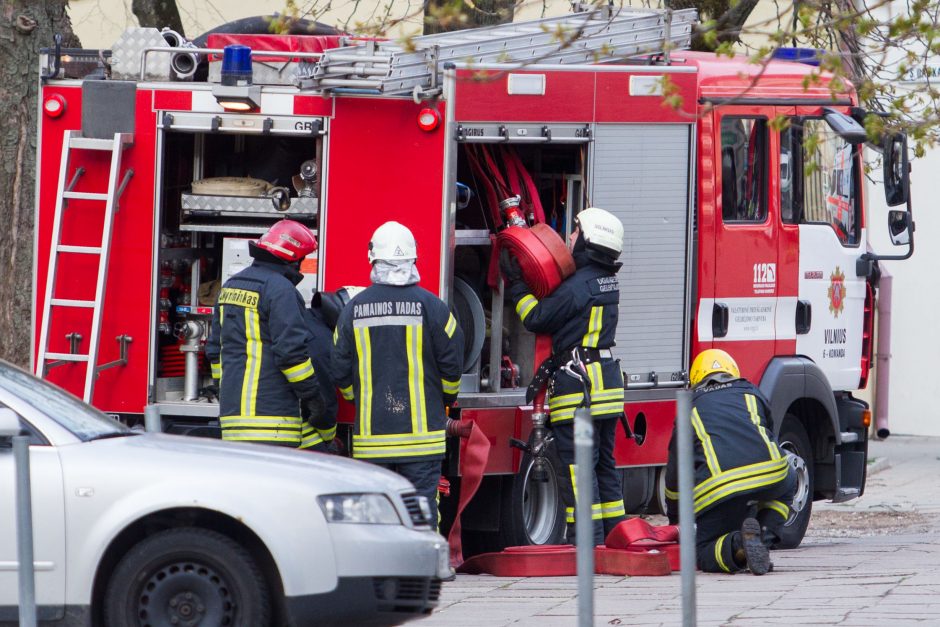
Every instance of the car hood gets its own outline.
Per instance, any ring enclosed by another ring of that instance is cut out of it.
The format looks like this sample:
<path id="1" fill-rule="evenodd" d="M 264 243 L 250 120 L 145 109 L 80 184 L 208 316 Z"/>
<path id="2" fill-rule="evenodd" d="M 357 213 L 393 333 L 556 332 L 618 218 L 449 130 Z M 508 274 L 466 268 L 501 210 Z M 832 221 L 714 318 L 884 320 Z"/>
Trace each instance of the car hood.
<path id="1" fill-rule="evenodd" d="M 102 468 L 133 468 L 135 474 L 151 469 L 151 472 L 168 471 L 203 474 L 224 474 L 230 481 L 246 473 L 254 477 L 280 474 L 297 479 L 303 477 L 304 481 L 321 488 L 323 492 L 359 491 L 364 492 L 389 491 L 399 492 L 413 488 L 409 482 L 399 475 L 375 465 L 339 456 L 261 444 L 228 442 L 200 437 L 147 433 L 81 443 L 60 448 L 64 461 L 73 456 L 100 460 Z"/>

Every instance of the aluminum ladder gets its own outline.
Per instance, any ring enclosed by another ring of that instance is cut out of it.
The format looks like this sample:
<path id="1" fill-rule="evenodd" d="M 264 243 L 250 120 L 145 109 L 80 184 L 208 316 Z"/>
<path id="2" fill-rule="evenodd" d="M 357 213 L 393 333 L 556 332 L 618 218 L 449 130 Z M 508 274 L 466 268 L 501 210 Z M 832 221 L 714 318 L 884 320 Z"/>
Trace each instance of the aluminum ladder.
<path id="1" fill-rule="evenodd" d="M 648 54 L 658 54 L 689 47 L 697 13 L 695 9 L 672 11 L 604 7 L 599 9 L 543 19 L 416 37 L 404 43 L 392 41 L 344 42 L 355 44 L 325 51 L 317 63 L 301 64 L 294 82 L 302 89 L 355 89 L 387 94 L 412 94 L 416 99 L 439 94 L 439 73 L 444 64 L 450 62 L 474 65 L 495 64 L 559 64 L 598 63 Z"/>
<path id="2" fill-rule="evenodd" d="M 66 130 L 64 137 L 47 275 L 38 355 L 35 375 L 44 378 L 50 368 L 73 362 L 87 363 L 82 399 L 86 402 L 91 403 L 96 377 L 105 368 L 126 363 L 126 345 L 130 337 L 120 336 L 122 359 L 103 366 L 97 365 L 100 340 L 102 311 L 107 280 L 108 262 L 114 218 L 119 206 L 119 199 L 133 174 L 132 168 L 120 175 L 123 150 L 134 143 L 134 135 L 129 133 L 116 133 L 112 139 L 85 138 L 77 131 Z M 105 202 L 101 246 L 76 246 L 62 243 L 62 217 L 70 199 Z M 60 257 L 63 253 L 75 255 L 97 255 L 99 259 L 94 300 L 67 299 L 55 297 L 55 287 Z M 70 342 L 70 353 L 49 352 L 49 334 L 54 308 L 93 308 L 88 353 L 78 353 L 77 348 L 81 335 L 74 331 L 66 335 Z M 68 181 L 70 159 L 72 150 L 90 150 L 111 152 L 111 157 L 107 191 L 102 193 L 78 192 L 73 189 L 86 170 L 79 166 Z"/>

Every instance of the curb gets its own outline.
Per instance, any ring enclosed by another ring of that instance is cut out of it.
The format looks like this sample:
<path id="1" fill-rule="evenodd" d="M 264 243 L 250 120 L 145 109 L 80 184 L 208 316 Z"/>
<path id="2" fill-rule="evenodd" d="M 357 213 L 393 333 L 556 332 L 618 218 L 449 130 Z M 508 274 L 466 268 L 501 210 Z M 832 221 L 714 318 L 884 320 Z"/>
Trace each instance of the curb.
<path id="1" fill-rule="evenodd" d="M 867 475 L 870 476 L 879 473 L 891 467 L 891 464 L 887 458 L 883 457 L 870 458 L 867 465 Z"/>

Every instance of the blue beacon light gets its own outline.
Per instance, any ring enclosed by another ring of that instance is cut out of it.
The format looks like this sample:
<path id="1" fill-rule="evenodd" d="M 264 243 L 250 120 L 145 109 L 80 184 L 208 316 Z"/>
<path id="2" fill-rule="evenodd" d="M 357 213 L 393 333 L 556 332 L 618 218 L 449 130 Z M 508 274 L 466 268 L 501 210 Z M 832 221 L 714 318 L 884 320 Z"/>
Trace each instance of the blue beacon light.
<path id="1" fill-rule="evenodd" d="M 243 86 L 252 84 L 252 52 L 250 47 L 237 44 L 224 46 L 221 73 L 221 84 L 224 86 Z"/>

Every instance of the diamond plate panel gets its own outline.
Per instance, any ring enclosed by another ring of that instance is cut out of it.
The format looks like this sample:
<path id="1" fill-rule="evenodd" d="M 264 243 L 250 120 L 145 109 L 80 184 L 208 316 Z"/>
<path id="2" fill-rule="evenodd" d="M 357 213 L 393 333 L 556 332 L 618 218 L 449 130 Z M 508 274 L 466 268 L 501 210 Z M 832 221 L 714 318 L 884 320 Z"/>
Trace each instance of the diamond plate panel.
<path id="1" fill-rule="evenodd" d="M 111 68 L 113 78 L 133 80 L 140 80 L 141 62 L 141 55 L 145 48 L 160 47 L 170 47 L 158 30 L 154 28 L 128 28 L 112 47 Z M 146 80 L 167 81 L 171 79 L 171 72 L 170 67 L 171 55 L 160 52 L 152 52 L 147 55 L 147 69 Z"/>
<path id="2" fill-rule="evenodd" d="M 268 217 L 278 215 L 282 215 L 305 217 L 315 217 L 318 210 L 318 198 L 291 198 L 290 208 L 284 212 L 277 211 L 270 197 L 263 196 L 255 197 L 182 194 L 182 210 L 185 215 L 219 216 Z"/>

